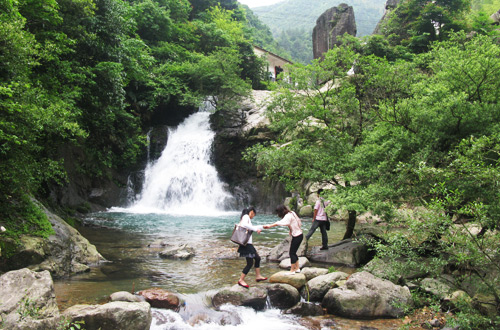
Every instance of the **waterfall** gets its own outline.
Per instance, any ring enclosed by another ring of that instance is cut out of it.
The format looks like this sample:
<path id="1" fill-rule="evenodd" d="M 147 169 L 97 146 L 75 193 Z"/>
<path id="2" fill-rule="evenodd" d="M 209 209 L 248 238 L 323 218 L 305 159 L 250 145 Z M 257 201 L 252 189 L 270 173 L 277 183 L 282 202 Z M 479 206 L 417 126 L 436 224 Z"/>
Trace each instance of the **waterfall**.
<path id="1" fill-rule="evenodd" d="M 165 148 L 157 161 L 148 163 L 146 168 L 143 189 L 136 201 L 126 211 L 138 213 L 164 213 L 188 215 L 204 215 L 217 213 L 223 211 L 232 198 L 225 190 L 215 168 L 210 162 L 211 148 L 215 133 L 210 129 L 209 120 L 210 112 L 202 111 L 193 114 L 176 128 L 169 128 L 169 137 Z"/>

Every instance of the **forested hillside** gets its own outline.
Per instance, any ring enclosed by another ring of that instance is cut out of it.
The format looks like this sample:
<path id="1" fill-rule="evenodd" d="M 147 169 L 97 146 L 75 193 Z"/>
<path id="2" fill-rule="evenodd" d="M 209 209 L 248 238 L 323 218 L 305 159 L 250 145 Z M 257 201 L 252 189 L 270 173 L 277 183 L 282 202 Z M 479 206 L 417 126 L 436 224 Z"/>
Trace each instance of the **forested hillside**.
<path id="1" fill-rule="evenodd" d="M 265 49 L 284 58 L 291 60 L 291 57 L 288 51 L 277 42 L 270 30 L 270 28 L 259 19 L 248 6 L 242 6 L 246 13 L 247 27 L 250 31 L 250 35 L 252 36 L 253 44 Z"/>
<path id="2" fill-rule="evenodd" d="M 23 1 L 3 1 L 0 6 L 0 195 L 0 224 L 10 228 L 6 234 L 15 237 L 23 233 L 45 236 L 50 232 L 50 225 L 29 201 L 30 196 L 51 200 L 56 205 L 59 201 L 52 188 L 74 182 L 77 177 L 88 178 L 88 182 L 112 179 L 112 172 L 133 168 L 143 156 L 147 129 L 160 118 L 192 110 L 208 95 L 217 95 L 219 107 L 231 107 L 235 101 L 248 94 L 252 86 L 258 89 L 262 79 L 262 66 L 254 54 L 244 14 L 236 1 L 162 0 L 27 0 Z M 73 168 L 72 177 L 68 177 L 67 168 Z M 90 192 L 80 187 L 83 197 Z"/>
<path id="3" fill-rule="evenodd" d="M 269 26 L 278 43 L 289 52 L 294 60 L 304 63 L 308 63 L 313 58 L 312 51 L 312 31 L 316 23 L 317 18 L 325 11 L 330 8 L 343 3 L 353 6 L 357 25 L 357 36 L 363 36 L 371 34 L 384 12 L 385 0 L 376 0 L 372 1 L 364 0 L 349 0 L 345 1 L 333 0 L 310 1 L 304 0 L 287 0 L 273 5 L 254 8 L 252 9 L 259 19 Z"/>
<path id="4" fill-rule="evenodd" d="M 411 286 L 415 307 L 432 306 L 435 312 L 446 312 L 446 327 L 464 329 L 499 329 L 500 322 L 500 120 L 500 51 L 498 27 L 483 13 L 471 9 L 471 2 L 464 0 L 440 1 L 405 0 L 400 3 L 383 24 L 382 33 L 361 39 L 345 35 L 342 44 L 325 53 L 323 60 L 315 60 L 308 66 L 297 65 L 292 68 L 289 81 L 282 81 L 267 111 L 273 131 L 279 136 L 275 142 L 259 144 L 247 150 L 246 159 L 256 162 L 263 175 L 283 182 L 289 189 L 304 196 L 305 183 L 314 182 L 329 188 L 324 197 L 332 202 L 327 208 L 332 216 L 348 220 L 344 239 L 357 237 L 354 228 L 359 214 L 375 216 L 384 228 L 362 242 L 370 245 L 379 258 L 371 266 L 392 281 Z M 443 290 L 433 290 L 442 285 Z"/>

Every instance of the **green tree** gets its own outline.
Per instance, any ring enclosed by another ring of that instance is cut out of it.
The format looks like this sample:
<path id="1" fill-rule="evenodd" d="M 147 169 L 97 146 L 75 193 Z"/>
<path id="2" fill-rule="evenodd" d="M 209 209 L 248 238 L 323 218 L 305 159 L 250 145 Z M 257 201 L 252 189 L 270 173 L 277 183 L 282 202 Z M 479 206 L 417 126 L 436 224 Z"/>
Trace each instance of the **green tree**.
<path id="1" fill-rule="evenodd" d="M 349 217 L 345 238 L 352 237 L 357 212 L 366 210 L 365 196 L 361 187 L 355 180 L 354 172 L 357 166 L 350 156 L 362 142 L 364 131 L 370 127 L 374 115 L 366 106 L 354 78 L 347 77 L 347 73 L 355 62 L 367 67 L 377 67 L 370 61 L 377 61 L 373 57 L 365 59 L 361 64 L 359 56 L 351 48 L 341 47 L 328 51 L 323 61 L 315 60 L 308 66 L 296 65 L 290 68 L 290 85 L 285 81 L 283 86 L 275 95 L 269 108 L 268 115 L 271 121 L 271 127 L 277 134 L 278 140 L 268 145 L 258 145 L 249 149 L 245 158 L 251 160 L 255 159 L 258 168 L 267 176 L 284 182 L 289 190 L 299 189 L 304 180 L 334 184 L 336 188 L 335 199 L 330 196 L 334 208 L 347 208 Z M 343 191 L 350 191 L 349 203 Z M 372 74 L 366 71 L 366 75 Z"/>
<path id="2" fill-rule="evenodd" d="M 400 3 L 394 11 L 390 14 L 390 18 L 386 21 L 382 29 L 385 36 L 389 37 L 393 45 L 400 44 L 407 46 L 415 52 L 419 53 L 427 51 L 431 43 L 436 40 L 441 41 L 446 40 L 449 34 L 455 31 L 463 30 L 466 26 L 466 14 L 470 8 L 470 0 L 455 0 L 451 1 L 447 0 L 436 1 L 422 0 L 405 0 Z"/>

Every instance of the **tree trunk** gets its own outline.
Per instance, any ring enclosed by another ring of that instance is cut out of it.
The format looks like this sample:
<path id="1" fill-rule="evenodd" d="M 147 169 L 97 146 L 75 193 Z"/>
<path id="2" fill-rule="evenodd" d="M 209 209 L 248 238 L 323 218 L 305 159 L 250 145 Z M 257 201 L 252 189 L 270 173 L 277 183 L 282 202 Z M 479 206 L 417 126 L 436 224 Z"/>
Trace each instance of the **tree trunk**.
<path id="1" fill-rule="evenodd" d="M 346 231 L 344 235 L 343 239 L 348 239 L 352 237 L 353 235 L 354 230 L 356 222 L 357 212 L 352 210 L 348 211 L 348 219 L 346 227 Z"/>

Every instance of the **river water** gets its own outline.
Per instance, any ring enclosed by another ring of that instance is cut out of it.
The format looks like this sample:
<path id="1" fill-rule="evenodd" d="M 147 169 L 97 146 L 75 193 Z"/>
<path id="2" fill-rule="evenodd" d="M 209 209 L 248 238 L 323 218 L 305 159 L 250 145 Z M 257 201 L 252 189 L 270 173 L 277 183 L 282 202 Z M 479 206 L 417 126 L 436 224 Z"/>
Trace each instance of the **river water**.
<path id="1" fill-rule="evenodd" d="M 115 207 L 106 212 L 89 215 L 78 229 L 98 250 L 107 261 L 93 268 L 87 273 L 55 281 L 56 296 L 61 311 L 72 305 L 84 303 L 93 304 L 106 302 L 111 293 L 119 291 L 135 292 L 152 287 L 159 287 L 179 294 L 186 303 L 178 313 L 154 308 L 152 330 L 163 330 L 208 329 L 212 330 L 247 329 L 271 330 L 278 329 L 359 329 L 364 326 L 379 329 L 397 329 L 402 323 L 398 320 L 353 321 L 330 315 L 316 318 L 302 318 L 283 314 L 271 306 L 260 313 L 246 307 L 223 306 L 219 312 L 211 308 L 211 296 L 219 289 L 236 284 L 246 262 L 237 255 L 237 246 L 228 240 L 235 224 L 239 221 L 240 212 L 233 209 L 237 203 L 226 190 L 210 160 L 210 151 L 214 135 L 209 126 L 209 112 L 199 112 L 189 117 L 178 127 L 170 129 L 168 142 L 160 158 L 146 166 L 142 192 L 136 196 L 130 196 L 130 204 L 125 207 Z M 288 235 L 286 228 L 276 227 L 258 234 L 254 232 L 254 244 L 261 255 L 265 255 Z M 197 253 L 189 261 L 160 259 L 161 244 L 175 244 L 184 243 L 193 247 Z M 343 223 L 332 223 L 332 229 L 329 233 L 329 242 L 341 240 L 345 228 Z M 262 274 L 268 277 L 279 270 L 277 263 L 264 261 L 261 265 Z M 252 220 L 255 225 L 276 222 L 278 218 L 272 215 L 261 215 L 257 209 L 257 216 Z M 319 230 L 309 242 L 310 246 L 321 244 Z M 249 285 L 266 285 L 254 281 L 254 273 L 252 269 L 247 278 Z M 303 230 L 307 231 L 312 222 L 304 221 Z M 352 273 L 353 269 L 340 269 Z M 328 265 L 314 265 L 324 267 Z"/>

